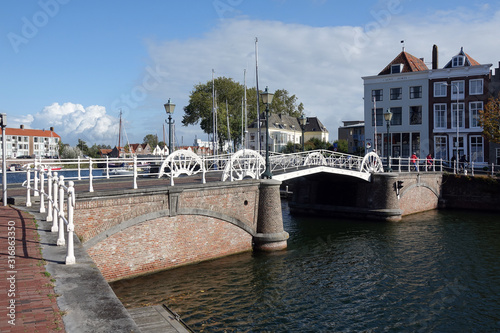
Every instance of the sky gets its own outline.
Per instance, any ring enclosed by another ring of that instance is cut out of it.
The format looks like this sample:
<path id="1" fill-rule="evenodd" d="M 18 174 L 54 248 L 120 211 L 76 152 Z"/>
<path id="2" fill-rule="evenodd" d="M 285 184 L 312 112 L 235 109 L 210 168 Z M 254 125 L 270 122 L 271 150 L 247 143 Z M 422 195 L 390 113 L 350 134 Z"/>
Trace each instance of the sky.
<path id="1" fill-rule="evenodd" d="M 163 125 L 167 117 L 163 105 L 169 98 L 176 106 L 173 117 L 177 144 L 192 145 L 195 138 L 208 140 L 198 125 L 182 127 L 183 110 L 195 85 L 211 81 L 213 68 L 216 77 L 229 77 L 243 84 L 246 69 L 246 86 L 255 87 L 255 39 L 258 38 L 258 62 L 259 88 L 268 86 L 270 91 L 285 89 L 303 103 L 306 116 L 318 117 L 330 132 L 330 141 L 337 139 L 337 130 L 345 120 L 363 120 L 363 77 L 377 74 L 401 52 L 403 45 L 408 53 L 421 58 L 430 66 L 432 47 L 435 43 L 439 49 L 439 66 L 443 67 L 461 48 L 481 64 L 492 64 L 492 69 L 497 68 L 500 60 L 500 44 L 497 39 L 500 28 L 500 1 L 453 0 L 429 1 L 406 0 L 352 1 L 317 0 L 193 0 L 174 1 L 161 0 L 1 0 L 0 6 L 0 113 L 7 114 L 7 126 L 41 129 L 54 128 L 64 142 L 73 146 L 82 138 L 88 145 L 97 144 L 118 145 L 119 115 L 121 110 L 127 141 L 139 144 L 147 134 L 156 134 L 163 141 Z"/>

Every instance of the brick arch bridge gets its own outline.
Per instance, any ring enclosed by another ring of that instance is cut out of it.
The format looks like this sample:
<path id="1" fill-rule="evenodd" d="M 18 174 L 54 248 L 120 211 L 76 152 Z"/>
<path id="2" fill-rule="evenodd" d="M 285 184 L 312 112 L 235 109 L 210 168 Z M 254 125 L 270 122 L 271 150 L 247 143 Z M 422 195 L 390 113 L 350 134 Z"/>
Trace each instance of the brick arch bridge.
<path id="1" fill-rule="evenodd" d="M 229 183 L 219 182 L 204 184 L 194 184 L 172 187 L 162 187 L 137 190 L 126 190 L 95 193 L 80 193 L 77 198 L 75 213 L 75 231 L 82 241 L 87 251 L 108 281 L 116 280 L 245 251 L 253 249 L 267 251 L 277 250 L 285 248 L 288 235 L 283 228 L 279 188 L 280 182 L 271 180 L 249 180 Z"/>

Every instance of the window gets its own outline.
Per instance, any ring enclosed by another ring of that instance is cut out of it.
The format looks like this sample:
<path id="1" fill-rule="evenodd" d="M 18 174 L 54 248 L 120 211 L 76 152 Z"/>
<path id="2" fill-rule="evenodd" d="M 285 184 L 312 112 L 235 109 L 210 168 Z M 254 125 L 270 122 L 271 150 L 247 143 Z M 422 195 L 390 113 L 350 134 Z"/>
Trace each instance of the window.
<path id="1" fill-rule="evenodd" d="M 446 97 L 447 95 L 447 87 L 446 83 L 442 82 L 435 82 L 434 85 L 434 97 Z"/>
<path id="2" fill-rule="evenodd" d="M 409 113 L 410 119 L 410 125 L 421 125 L 422 123 L 422 106 L 410 106 L 410 115 Z"/>
<path id="3" fill-rule="evenodd" d="M 376 90 L 372 90 L 372 100 L 375 99 L 375 101 L 382 101 L 383 99 L 383 91 L 382 89 L 378 89 Z"/>
<path id="4" fill-rule="evenodd" d="M 393 64 L 395 65 L 391 65 L 391 74 L 394 74 L 401 73 L 403 68 L 403 64 Z"/>
<path id="5" fill-rule="evenodd" d="M 413 86 L 411 87 L 410 88 L 410 99 L 422 98 L 422 86 Z"/>
<path id="6" fill-rule="evenodd" d="M 382 108 L 377 108 L 376 111 L 376 115 L 374 114 L 374 110 L 372 107 L 372 126 L 374 126 L 375 124 L 375 118 L 376 116 L 376 126 L 383 126 L 384 121 L 383 110 Z"/>
<path id="7" fill-rule="evenodd" d="M 416 152 L 418 154 L 420 151 L 420 133 L 411 133 L 411 140 L 412 152 Z"/>
<path id="8" fill-rule="evenodd" d="M 470 118 L 470 127 L 473 128 L 480 127 L 479 124 L 479 111 L 483 109 L 483 102 L 481 101 L 478 101 L 474 102 L 470 102 L 469 106 Z"/>
<path id="9" fill-rule="evenodd" d="M 402 123 L 402 107 L 392 107 L 394 108 L 390 108 L 390 110 L 393 114 L 391 122 L 391 125 L 401 125 Z"/>
<path id="10" fill-rule="evenodd" d="M 469 81 L 469 94 L 472 95 L 479 95 L 483 94 L 483 79 L 475 79 Z"/>
<path id="11" fill-rule="evenodd" d="M 458 116 L 459 128 L 463 128 L 464 126 L 464 103 L 458 103 Z M 452 105 L 451 112 L 452 110 L 451 119 L 451 126 L 452 128 L 456 128 L 457 122 L 457 117 L 456 119 L 457 113 L 457 103 L 452 103 L 451 107 Z"/>
<path id="12" fill-rule="evenodd" d="M 470 136 L 470 155 L 469 162 L 484 162 L 484 151 L 483 140 L 482 136 Z"/>
<path id="13" fill-rule="evenodd" d="M 434 128 L 438 129 L 442 129 L 446 128 L 447 114 L 446 115 L 447 109 L 446 104 L 434 104 Z"/>
<path id="14" fill-rule="evenodd" d="M 447 137 L 445 136 L 435 136 L 434 139 L 434 158 L 437 159 L 441 159 L 446 160 L 448 159 L 447 154 Z"/>
<path id="15" fill-rule="evenodd" d="M 459 67 L 464 66 L 465 57 L 461 55 L 460 55 L 453 57 L 452 62 L 452 67 Z"/>
<path id="16" fill-rule="evenodd" d="M 465 82 L 463 81 L 452 81 L 450 85 L 451 87 L 451 99 L 453 100 L 460 99 L 464 99 L 464 90 Z M 457 95 L 457 90 L 458 92 L 458 98 Z"/>
<path id="17" fill-rule="evenodd" d="M 401 100 L 402 98 L 402 88 L 391 88 L 390 91 L 390 99 L 393 100 Z"/>

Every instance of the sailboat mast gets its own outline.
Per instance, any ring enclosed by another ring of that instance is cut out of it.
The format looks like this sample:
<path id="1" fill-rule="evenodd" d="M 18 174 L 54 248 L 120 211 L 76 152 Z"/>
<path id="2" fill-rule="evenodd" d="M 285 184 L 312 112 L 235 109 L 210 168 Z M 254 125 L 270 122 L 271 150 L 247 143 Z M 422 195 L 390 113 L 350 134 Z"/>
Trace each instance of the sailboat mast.
<path id="1" fill-rule="evenodd" d="M 246 68 L 244 71 L 244 118 L 244 143 L 242 139 L 243 148 L 247 148 L 246 144 L 247 142 L 248 131 L 247 122 L 247 97 L 246 92 L 247 94 L 246 79 Z"/>
<path id="2" fill-rule="evenodd" d="M 213 155 L 215 155 L 216 154 L 215 139 L 216 122 L 215 117 L 215 93 L 214 74 L 214 69 L 212 69 L 212 119 L 213 130 L 212 137 L 212 141 L 213 147 L 212 145 L 213 151 Z"/>
<path id="3" fill-rule="evenodd" d="M 260 137 L 261 137 L 260 118 L 259 94 L 258 77 L 258 39 L 256 36 L 255 41 L 255 48 L 256 68 L 256 82 L 257 112 L 257 129 L 258 133 L 257 138 L 257 144 L 256 146 L 258 150 L 261 150 Z"/>
<path id="4" fill-rule="evenodd" d="M 120 157 L 121 147 L 121 136 L 122 120 L 122 111 L 120 108 L 119 121 L 119 129 L 118 146 L 118 157 Z"/>

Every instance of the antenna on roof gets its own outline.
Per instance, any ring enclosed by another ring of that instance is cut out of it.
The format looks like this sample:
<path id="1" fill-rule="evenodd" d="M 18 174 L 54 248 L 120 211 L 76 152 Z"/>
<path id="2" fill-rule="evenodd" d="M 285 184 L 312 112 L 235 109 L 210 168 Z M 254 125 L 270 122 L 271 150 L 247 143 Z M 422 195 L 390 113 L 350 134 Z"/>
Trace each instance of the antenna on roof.
<path id="1" fill-rule="evenodd" d="M 402 51 L 405 52 L 405 41 L 403 40 L 401 40 L 402 47 Z"/>

